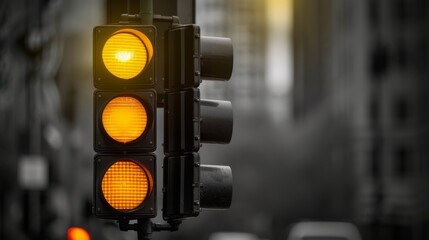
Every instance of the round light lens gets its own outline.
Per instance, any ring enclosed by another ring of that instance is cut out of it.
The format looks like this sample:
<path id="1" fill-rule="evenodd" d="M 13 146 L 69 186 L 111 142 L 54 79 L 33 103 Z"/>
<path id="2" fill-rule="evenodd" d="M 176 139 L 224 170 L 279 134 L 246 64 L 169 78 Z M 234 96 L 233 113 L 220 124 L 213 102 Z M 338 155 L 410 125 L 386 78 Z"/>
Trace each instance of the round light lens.
<path id="1" fill-rule="evenodd" d="M 102 192 L 105 199 L 108 203 L 111 206 L 115 209 L 121 211 L 126 211 L 135 209 L 145 200 L 150 190 L 150 180 L 145 170 L 139 165 L 131 161 L 122 160 L 113 164 L 106 172 L 102 180 Z"/>
<path id="2" fill-rule="evenodd" d="M 146 65 L 148 61 L 148 53 L 146 48 L 144 44 L 140 38 L 133 34 L 124 32 L 120 32 L 110 37 L 106 42 L 103 48 L 102 53 L 102 58 L 107 70 L 115 76 L 119 78 L 127 80 L 135 77 L 143 70 Z"/>
<path id="3" fill-rule="evenodd" d="M 125 144 L 134 140 L 141 136 L 145 130 L 147 125 L 147 113 L 145 108 L 140 101 L 133 97 L 123 96 L 125 97 L 117 97 L 108 102 L 102 113 L 102 123 L 105 130 L 108 135 L 114 140 Z"/>

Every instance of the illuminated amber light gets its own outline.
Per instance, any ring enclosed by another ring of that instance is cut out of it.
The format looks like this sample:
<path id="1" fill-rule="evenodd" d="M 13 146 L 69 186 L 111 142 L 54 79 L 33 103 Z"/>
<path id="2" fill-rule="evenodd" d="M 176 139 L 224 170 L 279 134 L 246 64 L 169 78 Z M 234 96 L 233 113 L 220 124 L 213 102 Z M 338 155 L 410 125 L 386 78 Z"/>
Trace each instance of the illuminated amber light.
<path id="1" fill-rule="evenodd" d="M 126 62 L 130 60 L 133 56 L 134 55 L 133 52 L 117 52 L 115 55 L 115 56 L 118 60 L 118 61 L 122 62 Z"/>
<path id="2" fill-rule="evenodd" d="M 103 195 L 107 202 L 116 210 L 125 211 L 137 208 L 145 199 L 150 192 L 151 184 L 151 176 L 147 175 L 145 170 L 139 165 L 131 161 L 122 160 L 113 164 L 106 172 L 102 180 L 102 189 Z"/>
<path id="3" fill-rule="evenodd" d="M 113 99 L 108 103 L 103 111 L 102 118 L 102 123 L 105 130 L 108 135 L 113 139 L 124 144 L 135 140 L 142 135 L 147 125 L 147 113 L 145 108 L 141 102 L 133 97 L 129 97 L 125 96 L 123 97 L 117 97 Z"/>
<path id="4" fill-rule="evenodd" d="M 106 42 L 102 51 L 102 58 L 105 65 L 109 72 L 119 78 L 128 80 L 137 76 L 145 67 L 151 59 L 153 54 L 153 49 L 151 43 L 145 35 L 133 29 L 124 29 L 114 33 Z"/>
<path id="5" fill-rule="evenodd" d="M 81 228 L 75 227 L 73 227 L 68 229 L 68 240 L 90 240 L 90 236 L 86 230 Z"/>

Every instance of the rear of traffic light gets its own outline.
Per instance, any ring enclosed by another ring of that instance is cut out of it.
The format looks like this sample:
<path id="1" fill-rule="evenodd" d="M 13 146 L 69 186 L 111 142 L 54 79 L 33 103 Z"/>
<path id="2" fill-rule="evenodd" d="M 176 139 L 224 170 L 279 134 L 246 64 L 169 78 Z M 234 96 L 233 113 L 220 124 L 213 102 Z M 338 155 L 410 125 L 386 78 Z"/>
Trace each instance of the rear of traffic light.
<path id="1" fill-rule="evenodd" d="M 156 150 L 156 99 L 154 67 L 156 30 L 153 26 L 131 25 L 107 25 L 94 28 L 94 86 L 99 89 L 94 92 L 94 150 L 99 153 L 94 159 L 94 211 L 96 216 L 101 218 L 122 219 L 131 219 L 150 218 L 156 216 L 156 196 L 155 192 L 156 166 L 156 156 L 150 153 Z"/>
<path id="2" fill-rule="evenodd" d="M 167 47 L 168 51 L 167 66 L 167 75 L 165 101 L 165 126 L 164 149 L 166 156 L 164 160 L 164 184 L 163 217 L 168 220 L 185 218 L 198 215 L 202 208 L 209 208 L 224 209 L 230 207 L 232 195 L 232 174 L 229 166 L 202 165 L 198 153 L 201 143 L 229 143 L 231 139 L 233 120 L 231 103 L 227 101 L 209 100 L 201 100 L 199 88 L 202 79 L 213 80 L 229 80 L 232 72 L 233 54 L 231 40 L 226 38 L 201 37 L 199 27 L 195 25 L 180 25 L 171 29 L 167 34 Z"/>

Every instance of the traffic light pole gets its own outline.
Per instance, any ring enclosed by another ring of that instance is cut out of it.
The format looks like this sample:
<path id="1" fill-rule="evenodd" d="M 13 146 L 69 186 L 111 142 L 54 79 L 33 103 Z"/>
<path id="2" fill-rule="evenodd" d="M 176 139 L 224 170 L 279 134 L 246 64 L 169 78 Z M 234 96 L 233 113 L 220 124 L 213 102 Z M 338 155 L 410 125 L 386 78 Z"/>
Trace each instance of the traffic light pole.
<path id="1" fill-rule="evenodd" d="M 153 24 L 153 0 L 140 0 L 140 12 L 141 22 L 142 24 L 151 25 Z"/>
<path id="2" fill-rule="evenodd" d="M 138 236 L 138 240 L 150 240 L 151 238 L 152 232 L 169 231 L 177 231 L 179 228 L 180 223 L 181 225 L 181 221 L 171 221 L 166 224 L 153 223 L 150 219 L 140 219 L 134 224 L 129 224 L 129 220 L 119 220 L 119 227 L 121 231 L 136 231 Z"/>

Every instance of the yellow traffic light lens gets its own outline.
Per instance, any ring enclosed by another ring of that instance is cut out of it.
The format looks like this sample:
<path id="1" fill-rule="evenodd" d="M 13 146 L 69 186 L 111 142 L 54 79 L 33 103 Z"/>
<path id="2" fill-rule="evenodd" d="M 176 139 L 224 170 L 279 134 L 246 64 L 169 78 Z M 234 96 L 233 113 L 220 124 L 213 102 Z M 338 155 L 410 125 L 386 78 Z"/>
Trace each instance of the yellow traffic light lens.
<path id="1" fill-rule="evenodd" d="M 133 97 L 124 96 L 122 97 L 117 97 L 108 102 L 102 113 L 102 123 L 105 130 L 108 135 L 114 140 L 125 144 L 134 140 L 141 136 L 145 130 L 147 125 L 147 113 L 145 108 L 140 101 Z"/>
<path id="2" fill-rule="evenodd" d="M 151 177 L 147 175 L 148 173 L 139 165 L 131 161 L 126 161 L 122 160 L 115 163 L 107 170 L 102 180 L 102 192 L 104 197 L 110 206 L 119 211 L 125 211 L 132 210 L 138 207 L 146 198 L 151 189 Z"/>
<path id="3" fill-rule="evenodd" d="M 119 78 L 128 80 L 135 77 L 143 70 L 147 63 L 149 58 L 148 56 L 148 52 L 143 42 L 140 38 L 133 34 L 124 32 L 119 33 L 115 34 L 108 39 L 105 44 L 102 51 L 102 58 L 105 65 L 109 72 Z"/>

